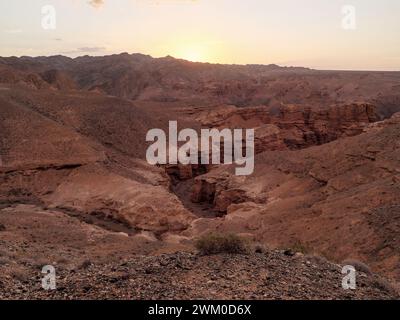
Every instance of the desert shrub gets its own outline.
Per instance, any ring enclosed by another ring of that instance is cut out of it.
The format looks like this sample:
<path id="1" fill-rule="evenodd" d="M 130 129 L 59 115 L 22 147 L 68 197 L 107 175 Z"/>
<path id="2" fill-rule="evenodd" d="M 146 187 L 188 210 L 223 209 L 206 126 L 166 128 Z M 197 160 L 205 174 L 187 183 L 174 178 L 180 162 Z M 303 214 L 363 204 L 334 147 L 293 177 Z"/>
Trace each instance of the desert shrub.
<path id="1" fill-rule="evenodd" d="M 34 257 L 32 261 L 32 264 L 34 268 L 41 271 L 44 266 L 51 264 L 48 259 L 47 259 L 43 257 Z"/>
<path id="2" fill-rule="evenodd" d="M 349 265 L 354 267 L 358 272 L 362 272 L 369 275 L 372 274 L 371 270 L 369 267 L 369 266 L 362 262 L 354 259 L 347 259 L 342 262 L 342 265 Z"/>
<path id="3" fill-rule="evenodd" d="M 316 255 L 312 255 L 309 254 L 305 255 L 305 258 L 310 261 L 317 264 L 321 265 L 326 264 L 329 262 L 327 258 L 323 256 Z"/>
<path id="4" fill-rule="evenodd" d="M 382 290 L 388 293 L 395 294 L 399 294 L 398 288 L 397 288 L 393 285 L 387 280 L 383 278 L 379 277 L 378 276 L 375 280 L 374 278 L 374 285 L 381 290 Z"/>
<path id="5" fill-rule="evenodd" d="M 92 264 L 92 262 L 88 259 L 87 259 L 83 261 L 78 265 L 78 269 L 88 269 Z"/>
<path id="6" fill-rule="evenodd" d="M 68 264 L 69 260 L 68 259 L 64 257 L 61 257 L 57 259 L 57 264 L 64 265 Z"/>
<path id="7" fill-rule="evenodd" d="M 225 253 L 236 254 L 245 254 L 249 253 L 249 249 L 247 241 L 240 237 L 234 234 L 216 234 L 212 233 L 203 236 L 196 241 L 195 244 L 196 247 L 202 255 L 208 255 Z"/>
<path id="8" fill-rule="evenodd" d="M 303 243 L 300 240 L 294 241 L 290 247 L 291 250 L 296 253 L 309 254 L 311 250 Z"/>
<path id="9" fill-rule="evenodd" d="M 13 279 L 18 281 L 21 282 L 25 283 L 29 281 L 31 275 L 26 269 L 20 268 L 15 268 L 10 273 Z"/>

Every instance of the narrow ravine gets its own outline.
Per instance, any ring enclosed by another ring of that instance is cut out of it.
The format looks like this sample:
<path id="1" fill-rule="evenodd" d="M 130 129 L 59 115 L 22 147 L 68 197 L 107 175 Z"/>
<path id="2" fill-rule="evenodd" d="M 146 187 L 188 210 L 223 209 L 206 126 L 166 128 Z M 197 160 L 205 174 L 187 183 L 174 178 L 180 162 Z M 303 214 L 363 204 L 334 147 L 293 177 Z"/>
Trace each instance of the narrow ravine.
<path id="1" fill-rule="evenodd" d="M 173 193 L 178 197 L 186 209 L 193 213 L 196 216 L 200 218 L 213 218 L 217 217 L 217 213 L 213 209 L 213 204 L 205 202 L 195 203 L 191 200 L 192 189 L 194 182 L 194 178 L 188 180 L 178 181 L 172 188 Z"/>

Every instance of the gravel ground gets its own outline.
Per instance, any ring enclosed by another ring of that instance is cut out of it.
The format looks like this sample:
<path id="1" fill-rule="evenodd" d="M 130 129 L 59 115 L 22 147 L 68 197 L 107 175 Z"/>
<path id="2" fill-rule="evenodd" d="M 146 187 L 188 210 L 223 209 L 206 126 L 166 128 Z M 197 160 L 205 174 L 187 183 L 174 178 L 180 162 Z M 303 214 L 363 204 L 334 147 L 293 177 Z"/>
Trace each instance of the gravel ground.
<path id="1" fill-rule="evenodd" d="M 341 266 L 330 263 L 321 258 L 280 251 L 269 251 L 247 255 L 226 255 L 202 256 L 190 253 L 179 253 L 156 256 L 134 256 L 118 263 L 102 264 L 93 264 L 89 261 L 74 269 L 63 268 L 62 264 L 56 267 L 57 277 L 56 290 L 46 291 L 41 288 L 42 275 L 38 269 L 28 265 L 24 267 L 32 272 L 31 276 L 5 275 L 0 276 L 0 299 L 7 299 L 175 299 L 256 299 L 260 300 L 273 299 L 398 299 L 399 297 L 388 283 L 376 275 L 357 273 L 357 290 L 344 290 L 341 285 L 342 281 Z"/>

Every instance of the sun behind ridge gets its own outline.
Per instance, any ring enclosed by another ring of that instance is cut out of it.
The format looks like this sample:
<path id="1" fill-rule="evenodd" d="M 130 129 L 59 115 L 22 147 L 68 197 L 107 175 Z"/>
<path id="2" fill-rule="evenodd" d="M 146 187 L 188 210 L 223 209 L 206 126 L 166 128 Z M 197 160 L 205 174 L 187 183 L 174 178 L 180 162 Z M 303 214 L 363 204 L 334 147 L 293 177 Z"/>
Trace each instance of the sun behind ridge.
<path id="1" fill-rule="evenodd" d="M 207 56 L 206 51 L 204 47 L 199 45 L 186 45 L 188 46 L 183 46 L 177 49 L 175 55 L 178 59 L 179 58 L 194 62 L 207 62 Z"/>

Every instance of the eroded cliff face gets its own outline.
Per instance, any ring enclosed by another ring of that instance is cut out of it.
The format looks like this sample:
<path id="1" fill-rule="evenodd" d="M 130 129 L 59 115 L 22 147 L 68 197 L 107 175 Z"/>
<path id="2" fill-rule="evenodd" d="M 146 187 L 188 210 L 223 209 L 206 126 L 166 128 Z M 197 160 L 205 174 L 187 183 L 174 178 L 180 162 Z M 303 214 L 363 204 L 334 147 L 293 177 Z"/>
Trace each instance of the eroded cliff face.
<path id="1" fill-rule="evenodd" d="M 200 112 L 197 118 L 204 126 L 216 128 L 255 128 L 255 143 L 256 153 L 271 150 L 300 149 L 330 142 L 344 136 L 353 136 L 361 133 L 367 124 L 380 120 L 374 105 L 363 103 L 351 103 L 353 104 L 338 105 L 320 108 L 312 107 L 305 107 L 301 105 L 283 105 L 277 109 L 273 109 L 263 106 L 258 107 L 240 108 L 233 106 L 222 106 Z"/>
<path id="2" fill-rule="evenodd" d="M 234 106 L 224 106 L 191 112 L 190 116 L 196 118 L 203 126 L 220 129 L 227 128 L 255 128 L 255 153 L 303 149 L 314 146 L 322 145 L 341 138 L 359 135 L 372 123 L 376 122 L 379 118 L 373 105 L 362 103 L 354 103 L 346 105 L 328 107 L 322 109 L 292 105 L 284 106 L 277 110 L 271 110 L 265 107 L 238 108 Z M 205 174 L 214 168 L 208 167 L 203 171 L 198 171 L 199 165 L 192 166 L 169 166 L 166 171 L 175 178 L 182 180 L 193 179 L 191 201 L 197 203 L 206 203 L 213 206 L 217 215 L 226 214 L 229 205 L 250 201 L 258 203 L 262 201 L 259 196 L 246 192 L 246 188 L 242 181 L 233 178 L 231 173 L 227 179 L 227 173 L 219 175 L 219 170 L 212 170 L 212 174 Z"/>
<path id="3" fill-rule="evenodd" d="M 318 110 L 311 108 L 299 108 L 295 106 L 284 107 L 279 117 L 273 121 L 280 129 L 286 133 L 284 140 L 289 149 L 299 149 L 315 145 L 319 145 L 330 142 L 342 137 L 358 135 L 362 132 L 364 127 L 370 123 L 375 122 L 379 120 L 375 106 L 364 103 L 354 103 L 352 104 L 329 107 L 325 109 Z"/>

